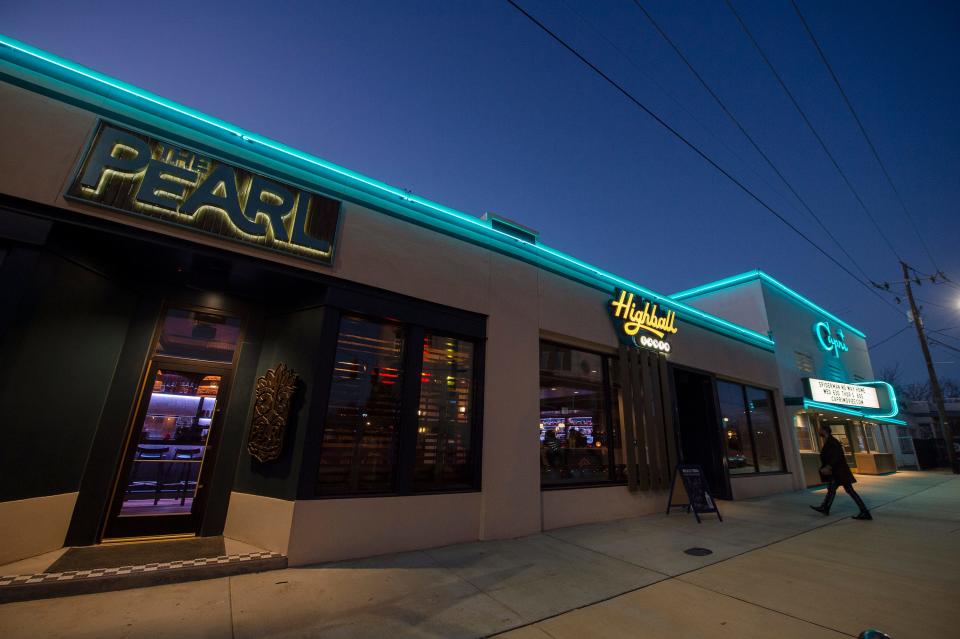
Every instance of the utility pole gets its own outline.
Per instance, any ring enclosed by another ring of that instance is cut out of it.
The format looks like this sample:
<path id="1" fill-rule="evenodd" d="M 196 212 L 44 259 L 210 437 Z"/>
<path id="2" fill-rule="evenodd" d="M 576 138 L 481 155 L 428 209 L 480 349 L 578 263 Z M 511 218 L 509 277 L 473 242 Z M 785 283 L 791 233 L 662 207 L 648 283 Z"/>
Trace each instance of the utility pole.
<path id="1" fill-rule="evenodd" d="M 960 467 L 957 460 L 951 429 L 947 420 L 942 392 L 931 357 L 921 318 L 912 293 L 908 263 L 901 261 L 907 298 L 910 304 L 912 321 L 916 329 L 921 348 L 925 361 L 929 377 L 932 397 L 936 406 L 946 445 L 949 463 L 954 474 L 960 474 Z"/>

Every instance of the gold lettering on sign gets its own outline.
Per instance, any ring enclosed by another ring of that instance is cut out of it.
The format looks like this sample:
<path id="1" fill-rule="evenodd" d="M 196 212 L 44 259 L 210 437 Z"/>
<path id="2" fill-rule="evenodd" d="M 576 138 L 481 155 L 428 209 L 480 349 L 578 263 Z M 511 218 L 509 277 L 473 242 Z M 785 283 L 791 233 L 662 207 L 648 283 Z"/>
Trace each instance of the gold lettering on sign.
<path id="1" fill-rule="evenodd" d="M 638 308 L 634 301 L 635 295 L 621 290 L 619 299 L 611 300 L 614 317 L 623 320 L 622 330 L 629 336 L 634 336 L 641 330 L 649 332 L 662 339 L 666 333 L 674 334 L 678 332 L 675 326 L 675 319 L 676 313 L 668 310 L 665 315 L 657 315 L 658 305 L 645 301 L 643 308 Z"/>

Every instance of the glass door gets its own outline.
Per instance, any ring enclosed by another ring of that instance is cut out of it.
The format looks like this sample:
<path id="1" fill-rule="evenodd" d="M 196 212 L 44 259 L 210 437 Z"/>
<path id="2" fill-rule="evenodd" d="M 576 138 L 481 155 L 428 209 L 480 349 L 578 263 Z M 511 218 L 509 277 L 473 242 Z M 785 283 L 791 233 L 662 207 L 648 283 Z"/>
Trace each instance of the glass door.
<path id="1" fill-rule="evenodd" d="M 156 343 L 118 474 L 104 537 L 114 538 L 196 532 L 202 519 L 206 483 L 210 477 L 220 425 L 221 409 L 225 402 L 236 347 L 239 342 L 239 319 L 179 309 L 169 309 Z"/>

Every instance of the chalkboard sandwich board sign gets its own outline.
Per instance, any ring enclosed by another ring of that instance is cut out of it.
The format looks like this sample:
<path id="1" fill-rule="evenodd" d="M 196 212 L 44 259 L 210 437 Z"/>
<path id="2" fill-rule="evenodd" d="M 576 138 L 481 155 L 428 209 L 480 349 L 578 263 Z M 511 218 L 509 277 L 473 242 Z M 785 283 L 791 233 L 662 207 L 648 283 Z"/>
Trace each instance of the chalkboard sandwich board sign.
<path id="1" fill-rule="evenodd" d="M 718 518 L 722 523 L 722 519 L 715 501 L 709 492 L 702 468 L 698 465 L 686 464 L 678 464 L 672 480 L 666 514 L 669 515 L 672 508 L 685 508 L 688 512 L 692 510 L 698 523 L 701 523 L 700 514 L 709 513 L 716 513 Z M 673 504 L 678 475 L 687 497 L 687 503 Z"/>

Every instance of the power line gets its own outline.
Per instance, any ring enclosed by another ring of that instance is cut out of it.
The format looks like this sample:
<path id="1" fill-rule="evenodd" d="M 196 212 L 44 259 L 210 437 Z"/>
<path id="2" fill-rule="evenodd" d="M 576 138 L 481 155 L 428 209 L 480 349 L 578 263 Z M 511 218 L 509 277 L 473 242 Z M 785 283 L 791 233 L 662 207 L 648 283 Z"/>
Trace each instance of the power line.
<path id="1" fill-rule="evenodd" d="M 955 325 L 957 326 L 946 327 L 948 328 L 936 329 L 929 331 L 931 332 L 940 333 L 944 333 L 944 332 L 953 330 L 960 329 L 960 325 Z"/>
<path id="2" fill-rule="evenodd" d="M 753 192 L 742 182 L 725 169 L 638 99 L 625 88 L 613 79 L 540 21 L 521 7 L 513 0 L 507 0 L 507 2 L 555 41 L 608 83 L 625 97 L 729 180 L 752 199 L 772 214 L 861 285 L 872 291 L 871 287 L 806 235 L 764 200 Z"/>
<path id="3" fill-rule="evenodd" d="M 834 235 L 784 175 L 730 110 L 725 103 L 707 82 L 677 45 L 666 33 L 639 0 L 633 0 L 634 3 L 658 33 L 670 46 L 725 114 L 750 143 L 751 145 L 821 228 L 860 272 L 868 282 L 872 282 L 871 278 Z"/>
<path id="4" fill-rule="evenodd" d="M 818 53 L 820 58 L 825 66 L 869 147 L 874 157 L 881 169 L 903 212 L 921 243 L 926 253 L 937 272 L 941 271 L 927 244 L 924 240 L 913 218 L 892 179 L 886 167 L 865 128 L 820 45 L 800 10 L 795 0 L 790 1 L 806 32 Z"/>
<path id="5" fill-rule="evenodd" d="M 783 193 L 778 190 L 771 182 L 750 165 L 750 163 L 713 131 L 675 95 L 649 74 L 637 62 L 591 21 L 586 18 L 566 1 L 562 0 L 567 9 L 601 38 L 637 71 L 641 76 L 659 89 L 662 93 L 668 97 L 685 113 L 703 129 L 706 133 L 735 157 L 758 178 L 773 190 L 783 197 Z M 785 197 L 784 201 L 790 202 Z"/>
<path id="6" fill-rule="evenodd" d="M 928 333 L 937 333 L 938 338 L 947 338 L 953 340 L 960 341 L 960 337 L 955 336 L 945 333 L 941 331 L 928 331 Z"/>
<path id="7" fill-rule="evenodd" d="M 945 344 L 933 338 L 928 338 L 930 342 L 943 348 L 945 348 L 953 351 L 960 352 L 960 348 L 955 347 L 951 345 Z"/>
<path id="8" fill-rule="evenodd" d="M 894 254 L 898 261 L 902 261 L 894 246 L 882 229 L 829 149 L 778 72 L 761 47 L 746 24 L 737 12 L 729 0 L 725 0 L 725 3 L 761 57 L 768 67 L 783 90 L 827 156 L 877 231 Z"/>
<path id="9" fill-rule="evenodd" d="M 910 324 L 908 324 L 902 328 L 886 338 L 869 346 L 867 350 L 872 350 L 887 342 L 891 340 L 910 328 Z"/>

